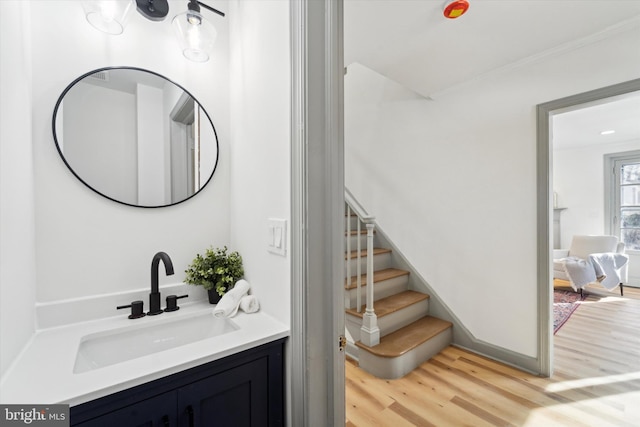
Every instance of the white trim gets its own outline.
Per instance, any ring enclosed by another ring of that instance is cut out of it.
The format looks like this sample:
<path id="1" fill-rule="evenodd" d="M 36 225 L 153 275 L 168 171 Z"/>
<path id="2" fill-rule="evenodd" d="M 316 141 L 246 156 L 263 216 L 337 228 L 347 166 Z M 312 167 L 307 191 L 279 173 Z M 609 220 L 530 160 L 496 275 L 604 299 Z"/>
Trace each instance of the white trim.
<path id="1" fill-rule="evenodd" d="M 640 150 L 634 150 L 630 151 L 612 153 L 604 155 L 604 203 L 605 231 L 607 234 L 617 236 L 620 240 L 621 236 L 619 213 L 621 209 L 620 202 L 620 187 L 617 181 L 618 174 L 621 164 L 630 162 L 640 158 Z M 625 252 L 637 253 L 640 251 L 625 248 Z"/>
<path id="2" fill-rule="evenodd" d="M 307 173 L 306 158 L 306 143 L 305 114 L 306 94 L 304 77 L 306 73 L 305 49 L 306 41 L 306 29 L 305 25 L 306 3 L 296 1 L 290 3 L 291 59 L 291 223 L 291 338 L 289 350 L 290 370 L 288 374 L 290 387 L 288 391 L 290 406 L 289 411 L 290 415 L 289 426 L 304 426 L 308 411 L 308 403 L 307 351 L 306 340 L 307 334 L 306 313 L 304 309 L 307 298 L 306 285 L 307 266 L 306 261 L 306 251 L 307 243 L 305 230 L 306 198 L 306 177 Z"/>
<path id="3" fill-rule="evenodd" d="M 358 201 L 346 187 L 344 188 L 345 195 L 345 200 L 353 210 L 358 216 L 363 223 L 367 224 L 375 222 L 375 217 L 368 214 L 366 210 Z"/>
<path id="4" fill-rule="evenodd" d="M 344 373 L 344 353 L 339 348 L 339 336 L 344 334 L 344 301 L 338 285 L 343 282 L 344 256 L 344 168 L 343 128 L 342 1 L 297 0 L 291 2 L 292 101 L 291 193 L 292 285 L 292 314 L 290 358 L 291 410 L 290 426 L 345 425 Z"/>
<path id="5" fill-rule="evenodd" d="M 325 159 L 325 179 L 328 185 L 327 214 L 329 218 L 328 227 L 325 231 L 329 233 L 331 250 L 330 303 L 325 312 L 332 320 L 328 340 L 331 360 L 327 377 L 330 379 L 328 400 L 330 425 L 343 426 L 346 419 L 345 400 L 345 352 L 339 345 L 340 339 L 345 333 L 345 316 L 343 297 L 345 240 L 344 235 L 344 191 L 345 187 L 344 170 L 344 101 L 343 4 L 342 0 L 329 0 L 326 4 L 325 31 L 326 54 L 325 71 L 325 96 L 326 114 L 325 123 L 326 131 L 324 144 L 327 148 Z"/>
<path id="6" fill-rule="evenodd" d="M 553 344 L 551 299 L 552 291 L 551 260 L 552 249 L 551 245 L 552 239 L 551 233 L 552 215 L 552 176 L 551 167 L 553 158 L 552 153 L 550 120 L 553 115 L 565 109 L 611 97 L 640 90 L 640 78 L 625 82 L 541 104 L 537 106 L 537 190 L 538 206 L 537 210 L 538 222 L 537 268 L 538 276 L 538 354 L 537 358 L 540 375 L 550 376 L 553 371 Z"/>

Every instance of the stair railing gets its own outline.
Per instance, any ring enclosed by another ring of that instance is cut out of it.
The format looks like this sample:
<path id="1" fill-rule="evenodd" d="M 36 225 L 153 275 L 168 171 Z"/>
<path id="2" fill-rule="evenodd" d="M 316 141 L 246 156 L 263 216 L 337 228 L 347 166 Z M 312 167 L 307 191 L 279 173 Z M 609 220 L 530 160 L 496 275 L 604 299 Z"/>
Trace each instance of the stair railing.
<path id="1" fill-rule="evenodd" d="M 351 284 L 352 277 L 351 266 L 352 262 L 351 237 L 351 218 L 354 213 L 357 217 L 356 234 L 356 273 L 355 277 L 356 283 L 356 306 L 357 312 L 361 312 L 362 303 L 361 292 L 362 275 L 361 268 L 362 263 L 361 234 L 361 225 L 365 224 L 367 231 L 366 272 L 366 306 L 361 331 L 361 342 L 368 346 L 376 346 L 379 342 L 379 329 L 377 325 L 377 317 L 374 310 L 374 288 L 373 284 L 374 270 L 374 245 L 375 217 L 369 215 L 366 211 L 355 199 L 348 189 L 345 188 L 346 214 L 346 274 L 345 283 Z M 345 296 L 345 308 L 351 308 L 351 300 L 349 296 Z"/>

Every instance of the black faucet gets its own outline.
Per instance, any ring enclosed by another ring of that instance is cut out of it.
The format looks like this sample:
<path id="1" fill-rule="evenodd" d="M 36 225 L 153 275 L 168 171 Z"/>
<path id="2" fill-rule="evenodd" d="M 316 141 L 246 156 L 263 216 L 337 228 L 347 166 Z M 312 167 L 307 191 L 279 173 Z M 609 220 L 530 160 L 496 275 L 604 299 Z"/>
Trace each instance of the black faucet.
<path id="1" fill-rule="evenodd" d="M 161 295 L 159 291 L 158 278 L 159 263 L 161 259 L 165 267 L 165 271 L 167 276 L 174 274 L 174 271 L 171 259 L 165 252 L 159 252 L 154 255 L 151 266 L 151 292 L 149 296 L 149 305 L 150 307 L 148 315 L 157 315 L 163 313 L 163 311 L 160 307 Z"/>

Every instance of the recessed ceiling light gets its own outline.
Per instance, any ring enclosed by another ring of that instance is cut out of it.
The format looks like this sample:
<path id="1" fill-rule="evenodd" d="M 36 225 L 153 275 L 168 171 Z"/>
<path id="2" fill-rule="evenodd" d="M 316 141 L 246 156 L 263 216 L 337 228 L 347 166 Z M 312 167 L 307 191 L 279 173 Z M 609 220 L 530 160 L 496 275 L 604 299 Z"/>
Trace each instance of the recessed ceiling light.
<path id="1" fill-rule="evenodd" d="M 605 130 L 600 132 L 601 135 L 607 135 L 614 134 L 615 132 L 615 130 Z"/>

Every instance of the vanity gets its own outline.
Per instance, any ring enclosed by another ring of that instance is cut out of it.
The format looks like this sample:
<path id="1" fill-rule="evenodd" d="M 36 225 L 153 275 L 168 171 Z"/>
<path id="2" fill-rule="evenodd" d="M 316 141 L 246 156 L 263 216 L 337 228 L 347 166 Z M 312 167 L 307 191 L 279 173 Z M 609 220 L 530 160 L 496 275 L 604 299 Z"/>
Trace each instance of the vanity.
<path id="1" fill-rule="evenodd" d="M 72 426 L 247 426 L 284 426 L 284 346 L 289 335 L 288 327 L 264 312 L 248 314 L 240 312 L 232 318 L 216 318 L 213 314 L 214 307 L 204 298 L 181 304 L 179 311 L 132 320 L 119 311 L 117 316 L 80 321 L 39 330 L 0 384 L 3 403 L 69 404 Z M 59 306 L 56 311 L 69 309 Z"/>
<path id="2" fill-rule="evenodd" d="M 270 343 L 125 390 L 71 408 L 71 425 L 80 427 L 117 426 L 217 426 L 284 426 L 283 348 L 284 340 L 280 339 Z"/>

